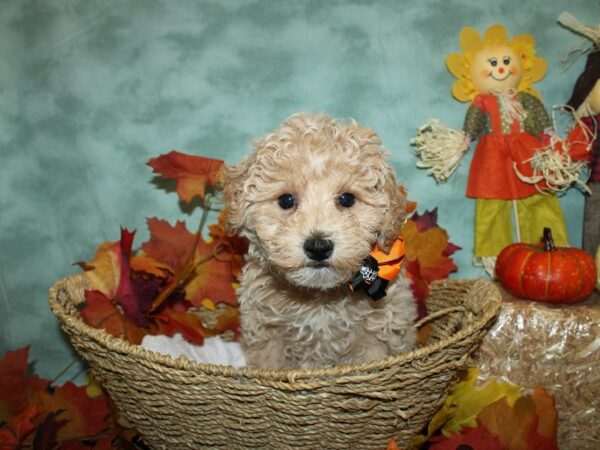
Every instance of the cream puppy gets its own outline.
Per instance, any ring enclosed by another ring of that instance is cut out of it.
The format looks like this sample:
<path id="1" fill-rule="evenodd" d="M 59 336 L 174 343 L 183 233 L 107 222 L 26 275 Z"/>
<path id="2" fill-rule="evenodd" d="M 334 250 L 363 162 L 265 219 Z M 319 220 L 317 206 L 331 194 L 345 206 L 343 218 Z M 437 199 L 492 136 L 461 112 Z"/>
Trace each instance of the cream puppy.
<path id="1" fill-rule="evenodd" d="M 291 116 L 274 132 L 254 142 L 254 151 L 238 165 L 225 168 L 223 185 L 230 229 L 246 237 L 251 243 L 238 290 L 243 340 L 248 365 L 261 368 L 313 368 L 366 362 L 412 349 L 415 343 L 416 307 L 407 280 L 401 275 L 387 287 L 387 296 L 377 301 L 372 300 L 362 291 L 352 292 L 348 284 L 376 243 L 383 250 L 389 250 L 405 219 L 405 198 L 396 182 L 393 170 L 385 160 L 386 153 L 376 132 L 353 122 L 341 124 L 326 116 L 301 113 Z"/>

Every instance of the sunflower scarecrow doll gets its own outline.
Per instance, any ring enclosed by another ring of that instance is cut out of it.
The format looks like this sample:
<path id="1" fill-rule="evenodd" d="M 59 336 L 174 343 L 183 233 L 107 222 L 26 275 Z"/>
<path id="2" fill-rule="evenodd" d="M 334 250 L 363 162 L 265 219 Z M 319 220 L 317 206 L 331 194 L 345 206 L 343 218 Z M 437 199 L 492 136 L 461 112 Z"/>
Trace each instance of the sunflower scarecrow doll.
<path id="1" fill-rule="evenodd" d="M 434 120 L 423 125 L 412 142 L 419 158 L 418 167 L 427 168 L 438 182 L 444 182 L 450 177 L 472 142 L 477 141 L 469 172 L 466 195 L 475 199 L 475 234 L 474 251 L 475 261 L 492 273 L 496 257 L 504 247 L 515 241 L 538 242 L 543 228 L 551 226 L 557 245 L 567 245 L 567 235 L 562 212 L 556 195 L 540 191 L 540 186 L 527 180 L 534 175 L 530 161 L 547 139 L 545 133 L 552 123 L 540 99 L 540 93 L 531 85 L 543 78 L 547 68 L 545 60 L 535 56 L 535 41 L 532 35 L 520 34 L 509 40 L 506 29 L 501 25 L 493 25 L 481 36 L 475 29 L 467 27 L 462 30 L 459 39 L 463 54 L 452 54 L 447 57 L 446 64 L 451 74 L 457 78 L 452 87 L 452 97 L 462 102 L 470 102 L 462 131 L 451 129 Z M 513 219 L 515 234 L 513 238 Z"/>

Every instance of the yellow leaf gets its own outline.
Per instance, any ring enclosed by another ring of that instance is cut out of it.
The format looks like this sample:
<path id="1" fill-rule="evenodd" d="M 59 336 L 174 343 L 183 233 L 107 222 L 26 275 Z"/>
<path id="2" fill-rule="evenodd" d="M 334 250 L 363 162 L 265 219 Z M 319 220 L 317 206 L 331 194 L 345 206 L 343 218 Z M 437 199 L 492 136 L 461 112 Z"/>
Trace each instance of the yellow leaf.
<path id="1" fill-rule="evenodd" d="M 463 425 L 472 428 L 477 427 L 477 417 L 482 410 L 504 397 L 511 408 L 521 396 L 521 387 L 508 383 L 500 383 L 496 379 L 489 381 L 479 388 L 473 386 L 479 372 L 479 368 L 471 368 L 464 374 L 464 379 L 455 385 L 442 407 L 434 416 L 428 426 L 426 435 L 420 436 L 414 440 L 415 445 L 423 444 L 439 429 L 447 438 L 454 432 L 460 432 Z"/>
<path id="2" fill-rule="evenodd" d="M 205 298 L 200 302 L 200 306 L 202 306 L 212 311 L 213 311 L 217 308 L 216 307 L 213 301 L 207 298 Z"/>

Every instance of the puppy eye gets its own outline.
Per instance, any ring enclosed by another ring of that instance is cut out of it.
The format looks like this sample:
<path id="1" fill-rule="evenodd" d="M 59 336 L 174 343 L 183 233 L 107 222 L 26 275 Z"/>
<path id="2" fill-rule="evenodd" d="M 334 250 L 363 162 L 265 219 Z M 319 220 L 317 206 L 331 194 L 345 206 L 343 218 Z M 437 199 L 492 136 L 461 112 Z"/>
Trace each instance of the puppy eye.
<path id="1" fill-rule="evenodd" d="M 347 208 L 351 207 L 354 205 L 356 200 L 354 195 L 350 193 L 343 193 L 337 199 L 340 206 Z"/>
<path id="2" fill-rule="evenodd" d="M 287 193 L 282 195 L 278 198 L 278 204 L 281 208 L 285 210 L 293 208 L 296 204 L 296 199 L 294 195 Z"/>

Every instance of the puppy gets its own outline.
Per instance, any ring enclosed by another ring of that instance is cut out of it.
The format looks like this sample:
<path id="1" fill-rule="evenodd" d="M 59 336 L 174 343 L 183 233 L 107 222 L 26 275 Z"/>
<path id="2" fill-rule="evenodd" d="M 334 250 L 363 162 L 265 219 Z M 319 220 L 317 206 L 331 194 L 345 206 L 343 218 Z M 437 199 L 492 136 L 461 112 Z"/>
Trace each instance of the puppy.
<path id="1" fill-rule="evenodd" d="M 386 153 L 376 132 L 353 122 L 341 124 L 326 116 L 301 113 L 291 116 L 274 132 L 254 142 L 254 150 L 241 164 L 224 168 L 223 187 L 230 230 L 246 237 L 250 244 L 238 291 L 242 331 L 242 340 L 248 365 L 260 368 L 314 368 L 367 362 L 412 349 L 415 343 L 416 307 L 407 280 L 401 275 L 387 287 L 387 296 L 374 302 L 361 290 L 353 293 L 348 284 L 375 245 L 386 252 L 397 236 L 405 219 L 405 198 L 395 180 L 393 169 L 385 161 Z"/>

